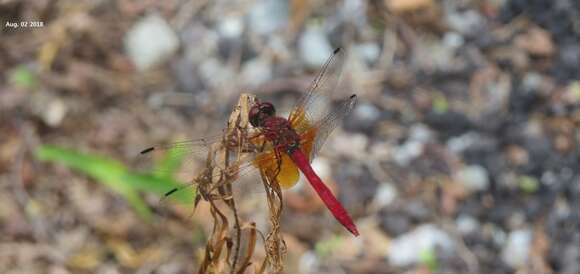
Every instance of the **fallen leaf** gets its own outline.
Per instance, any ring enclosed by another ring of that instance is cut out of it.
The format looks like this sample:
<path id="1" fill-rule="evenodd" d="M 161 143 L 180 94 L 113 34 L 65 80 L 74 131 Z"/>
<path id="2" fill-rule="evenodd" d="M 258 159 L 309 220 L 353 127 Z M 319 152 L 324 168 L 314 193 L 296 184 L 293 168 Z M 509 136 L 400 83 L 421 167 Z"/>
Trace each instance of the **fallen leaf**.
<path id="1" fill-rule="evenodd" d="M 395 13 L 401 13 L 410 12 L 431 7 L 434 4 L 432 0 L 385 0 L 385 4 L 388 8 L 391 11 Z"/>
<path id="2" fill-rule="evenodd" d="M 550 33 L 540 28 L 535 27 L 520 35 L 515 38 L 515 44 L 517 47 L 526 51 L 532 56 L 547 57 L 552 56 L 555 51 L 555 47 Z"/>

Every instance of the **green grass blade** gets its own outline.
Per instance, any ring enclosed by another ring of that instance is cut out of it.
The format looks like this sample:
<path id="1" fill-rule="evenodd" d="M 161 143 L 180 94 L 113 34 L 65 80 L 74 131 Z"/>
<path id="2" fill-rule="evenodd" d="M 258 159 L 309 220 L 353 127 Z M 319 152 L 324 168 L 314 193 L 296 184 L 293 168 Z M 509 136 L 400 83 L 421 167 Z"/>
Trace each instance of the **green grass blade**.
<path id="1" fill-rule="evenodd" d="M 154 169 L 162 172 L 156 174 L 154 175 L 171 178 L 178 170 L 181 166 L 182 163 L 185 156 L 184 154 L 177 153 L 177 150 L 169 150 L 160 161 L 157 162 Z"/>
<path id="2" fill-rule="evenodd" d="M 151 211 L 144 201 L 140 198 L 134 187 L 125 179 L 128 173 L 128 171 L 122 163 L 105 157 L 94 155 L 81 153 L 73 150 L 62 148 L 56 146 L 44 145 L 39 148 L 36 152 L 36 157 L 41 160 L 60 163 L 73 169 L 84 173 L 107 186 L 124 197 L 143 218 L 150 219 Z"/>
<path id="3" fill-rule="evenodd" d="M 125 180 L 129 182 L 131 185 L 137 189 L 152 192 L 160 196 L 164 196 L 167 192 L 175 188 L 179 188 L 185 185 L 171 178 L 155 176 L 154 175 L 130 173 L 125 176 Z M 193 202 L 197 193 L 193 187 L 190 192 L 189 188 L 187 191 L 179 191 L 172 193 L 169 197 L 173 200 L 185 204 L 193 204 Z"/>

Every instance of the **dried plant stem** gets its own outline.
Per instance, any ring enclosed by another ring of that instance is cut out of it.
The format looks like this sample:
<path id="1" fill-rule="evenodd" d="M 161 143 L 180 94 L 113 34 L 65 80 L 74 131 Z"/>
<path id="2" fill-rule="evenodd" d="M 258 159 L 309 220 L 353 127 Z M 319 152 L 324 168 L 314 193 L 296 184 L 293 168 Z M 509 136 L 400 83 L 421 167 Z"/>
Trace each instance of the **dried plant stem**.
<path id="1" fill-rule="evenodd" d="M 195 179 L 198 186 L 198 193 L 202 198 L 210 203 L 210 211 L 213 221 L 213 228 L 210 236 L 206 244 L 204 255 L 198 273 L 220 273 L 243 274 L 251 264 L 257 240 L 257 230 L 254 222 L 241 222 L 233 191 L 232 184 L 236 181 L 239 164 L 250 153 L 259 153 L 263 148 L 255 143 L 249 136 L 250 127 L 247 115 L 251 106 L 256 100 L 252 95 L 242 94 L 228 121 L 228 128 L 221 142 L 212 147 L 208 153 L 205 171 Z M 280 228 L 280 222 L 282 210 L 282 193 L 275 174 L 265 174 L 269 173 L 278 173 L 271 170 L 260 170 L 263 184 L 266 191 L 270 216 L 271 229 L 264 240 L 266 257 L 260 266 L 255 269 L 255 273 L 263 273 L 269 264 L 275 272 L 281 272 L 283 268 L 283 258 L 286 252 L 286 245 L 281 235 Z M 242 243 L 242 235 L 248 229 L 248 236 L 247 243 Z M 227 216 L 223 210 L 225 206 L 231 214 Z M 233 224 L 233 235 L 228 226 Z M 233 223 L 227 218 L 232 215 Z M 242 245 L 246 246 L 242 253 Z"/>
<path id="2" fill-rule="evenodd" d="M 267 191 L 266 193 L 267 197 L 270 214 L 270 219 L 271 229 L 266 238 L 265 247 L 268 261 L 275 272 L 281 272 L 283 269 L 283 258 L 286 253 L 286 245 L 280 232 L 280 223 L 283 206 L 283 202 L 281 188 L 277 181 L 270 180 L 277 177 L 270 174 L 266 174 L 267 171 L 262 171 L 261 175 L 264 186 Z"/>

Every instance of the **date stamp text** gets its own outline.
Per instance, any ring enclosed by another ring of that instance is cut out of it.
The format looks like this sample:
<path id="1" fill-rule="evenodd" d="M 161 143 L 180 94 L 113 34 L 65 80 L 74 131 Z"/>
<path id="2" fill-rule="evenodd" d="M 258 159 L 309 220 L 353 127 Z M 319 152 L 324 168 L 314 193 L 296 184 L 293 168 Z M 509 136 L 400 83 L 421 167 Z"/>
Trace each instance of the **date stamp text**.
<path id="1" fill-rule="evenodd" d="M 7 21 L 4 26 L 7 28 L 11 28 L 15 29 L 20 28 L 40 28 L 44 27 L 44 22 L 42 21 L 23 21 L 13 22 Z"/>

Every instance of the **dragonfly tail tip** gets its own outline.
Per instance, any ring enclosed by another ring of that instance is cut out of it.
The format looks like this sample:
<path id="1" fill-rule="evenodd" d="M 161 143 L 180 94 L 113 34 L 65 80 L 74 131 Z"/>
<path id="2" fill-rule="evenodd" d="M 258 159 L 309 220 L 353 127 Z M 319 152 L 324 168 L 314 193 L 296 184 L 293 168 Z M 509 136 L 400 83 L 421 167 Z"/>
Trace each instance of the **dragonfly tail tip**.
<path id="1" fill-rule="evenodd" d="M 148 147 L 150 148 L 147 148 L 141 151 L 140 154 L 145 154 L 150 152 L 154 150 L 156 148 L 152 147 Z"/>
<path id="2" fill-rule="evenodd" d="M 341 49 L 342 48 L 338 47 L 334 50 L 333 54 L 337 54 Z"/>
<path id="3" fill-rule="evenodd" d="M 358 237 L 360 235 L 356 227 L 354 227 L 348 230 L 356 237 Z"/>
<path id="4" fill-rule="evenodd" d="M 178 188 L 174 188 L 164 194 L 164 197 L 167 197 L 172 194 L 178 190 Z"/>

